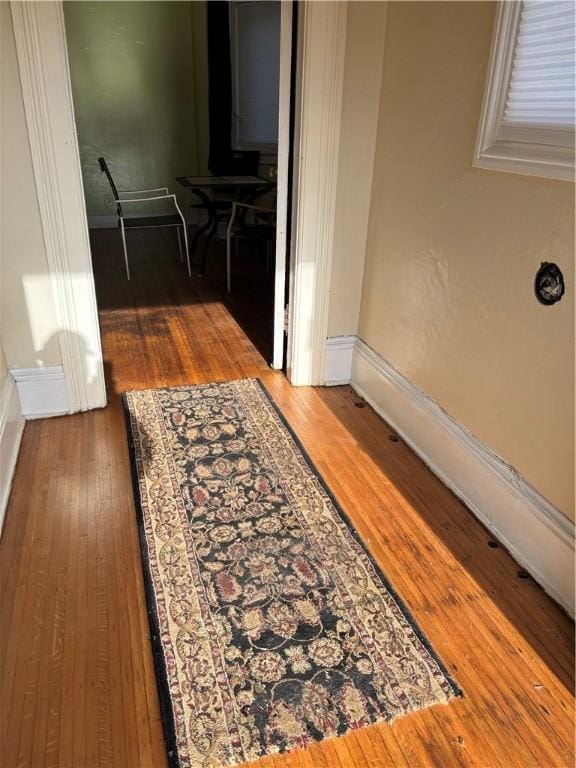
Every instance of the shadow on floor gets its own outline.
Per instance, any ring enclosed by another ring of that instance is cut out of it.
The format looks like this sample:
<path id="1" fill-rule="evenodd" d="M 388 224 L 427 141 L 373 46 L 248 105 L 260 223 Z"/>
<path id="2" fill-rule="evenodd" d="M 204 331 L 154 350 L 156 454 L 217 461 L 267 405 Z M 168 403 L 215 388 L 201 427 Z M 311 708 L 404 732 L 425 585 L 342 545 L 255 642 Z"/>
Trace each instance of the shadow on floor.
<path id="1" fill-rule="evenodd" d="M 91 244 L 98 308 L 101 313 L 136 308 L 174 308 L 202 304 L 223 303 L 267 362 L 272 360 L 274 287 L 274 268 L 272 264 L 268 271 L 260 253 L 243 243 L 234 263 L 233 292 L 229 295 L 226 290 L 225 242 L 215 239 L 211 244 L 205 277 L 198 277 L 198 270 L 203 250 L 201 246 L 192 258 L 192 278 L 188 279 L 186 267 L 179 259 L 176 235 L 169 229 L 136 230 L 128 233 L 128 251 L 131 273 L 131 281 L 126 278 L 120 233 L 118 229 L 91 229 Z"/>

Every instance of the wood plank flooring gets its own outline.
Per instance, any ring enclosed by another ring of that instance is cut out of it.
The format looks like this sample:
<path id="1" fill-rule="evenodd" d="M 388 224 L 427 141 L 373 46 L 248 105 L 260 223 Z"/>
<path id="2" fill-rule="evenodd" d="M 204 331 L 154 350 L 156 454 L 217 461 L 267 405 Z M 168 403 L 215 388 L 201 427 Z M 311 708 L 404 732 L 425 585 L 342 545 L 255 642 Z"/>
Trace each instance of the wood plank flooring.
<path id="1" fill-rule="evenodd" d="M 392 442 L 388 426 L 347 387 L 293 389 L 282 374 L 273 372 L 227 308 L 221 294 L 222 274 L 218 256 L 207 279 L 188 281 L 172 253 L 172 241 L 158 233 L 134 233 L 131 284 L 124 280 L 118 232 L 98 231 L 93 247 L 110 404 L 101 411 L 27 423 L 0 546 L 1 764 L 4 768 L 93 768 L 162 768 L 166 765 L 147 621 L 125 430 L 119 394 L 125 389 L 187 384 L 249 376 L 261 377 L 369 548 L 465 693 L 464 698 L 283 756 L 257 761 L 259 768 L 366 768 L 440 766 L 565 768 L 574 764 L 573 624 L 532 580 L 518 577 L 519 567 L 501 547 L 490 546 L 492 537 L 401 441 Z M 246 306 L 236 314 L 257 335 L 255 317 Z"/>

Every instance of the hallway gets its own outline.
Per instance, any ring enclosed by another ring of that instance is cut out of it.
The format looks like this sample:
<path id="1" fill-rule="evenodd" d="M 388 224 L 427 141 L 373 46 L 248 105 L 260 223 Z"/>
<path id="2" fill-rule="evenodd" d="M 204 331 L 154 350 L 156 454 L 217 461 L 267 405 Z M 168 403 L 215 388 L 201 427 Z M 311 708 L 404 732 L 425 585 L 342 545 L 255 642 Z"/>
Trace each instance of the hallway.
<path id="1" fill-rule="evenodd" d="M 27 423 L 0 546 L 2 653 L 2 765 L 11 768 L 50 766 L 61 768 L 153 768 L 166 764 L 149 637 L 121 393 L 130 389 L 172 386 L 260 376 L 371 552 L 462 689 L 465 698 L 404 717 L 389 725 L 379 725 L 278 758 L 262 758 L 259 767 L 340 768 L 399 766 L 495 766 L 568 766 L 573 764 L 573 623 L 519 567 L 467 510 L 349 387 L 293 389 L 281 373 L 273 371 L 224 304 L 218 261 L 206 280 L 187 281 L 166 240 L 134 260 L 132 284 L 124 284 L 117 232 L 96 231 L 93 247 L 109 404 L 104 410 Z M 154 261 L 162 259 L 162 294 L 157 296 L 149 279 Z M 249 321 L 249 307 L 234 313 Z"/>

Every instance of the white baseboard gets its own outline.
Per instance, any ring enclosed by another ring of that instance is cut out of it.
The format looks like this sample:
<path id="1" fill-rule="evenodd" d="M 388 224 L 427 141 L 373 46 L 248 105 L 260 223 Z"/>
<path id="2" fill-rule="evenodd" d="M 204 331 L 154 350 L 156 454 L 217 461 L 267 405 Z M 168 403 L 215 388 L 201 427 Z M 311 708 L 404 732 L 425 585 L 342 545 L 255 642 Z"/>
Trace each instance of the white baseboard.
<path id="1" fill-rule="evenodd" d="M 59 365 L 53 365 L 35 368 L 12 368 L 11 372 L 15 380 L 22 409 L 23 416 L 27 419 L 43 418 L 65 414 L 69 412 L 63 367 Z"/>
<path id="2" fill-rule="evenodd" d="M 325 385 L 337 385 L 348 384 L 351 380 L 353 351 L 357 336 L 349 335 L 328 338 L 326 341 L 325 354 L 324 381 Z"/>
<path id="3" fill-rule="evenodd" d="M 88 215 L 88 223 L 89 229 L 113 229 L 118 227 L 118 219 L 117 215 Z"/>
<path id="4" fill-rule="evenodd" d="M 22 415 L 16 385 L 12 376 L 9 372 L 4 381 L 0 395 L 0 531 L 1 531 L 8 502 L 15 468 L 25 421 Z"/>
<path id="5" fill-rule="evenodd" d="M 439 406 L 363 342 L 358 338 L 354 346 L 351 381 L 353 387 L 402 437 L 439 478 L 447 485 L 505 546 L 513 556 L 534 578 L 570 615 L 574 617 L 574 523 L 564 516 L 513 469 L 453 419 Z"/>

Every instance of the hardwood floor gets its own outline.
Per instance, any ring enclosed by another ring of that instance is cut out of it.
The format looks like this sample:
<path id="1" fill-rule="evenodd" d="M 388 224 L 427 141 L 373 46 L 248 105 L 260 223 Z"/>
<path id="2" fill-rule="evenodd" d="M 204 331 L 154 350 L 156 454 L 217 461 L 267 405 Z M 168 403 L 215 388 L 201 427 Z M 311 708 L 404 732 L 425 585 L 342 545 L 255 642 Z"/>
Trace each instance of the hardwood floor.
<path id="1" fill-rule="evenodd" d="M 260 768 L 382 768 L 390 766 L 564 767 L 574 765 L 573 623 L 530 579 L 519 578 L 519 567 L 476 520 L 401 441 L 390 441 L 391 429 L 347 387 L 292 389 L 282 374 L 273 372 L 225 306 L 220 294 L 221 270 L 216 263 L 208 279 L 189 282 L 170 252 L 170 241 L 161 236 L 136 235 L 130 285 L 124 280 L 118 232 L 97 231 L 94 251 L 109 399 L 105 410 L 27 423 L 0 546 L 1 720 L 0 764 L 6 768 L 32 766 L 162 768 L 166 763 L 150 646 L 125 430 L 119 393 L 127 389 L 195 383 L 249 376 L 261 377 L 375 557 L 464 692 L 464 698 L 313 746 L 308 750 L 257 761 Z"/>

